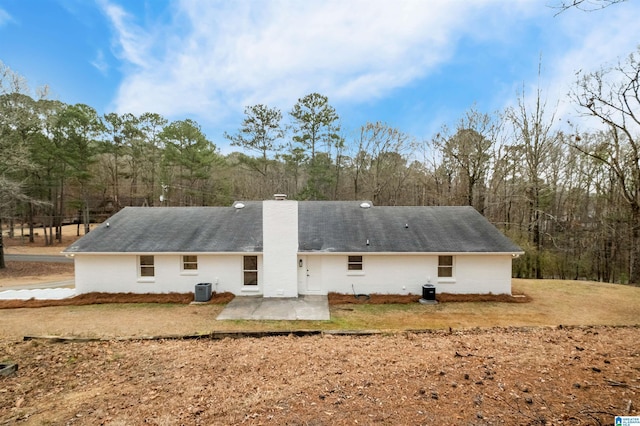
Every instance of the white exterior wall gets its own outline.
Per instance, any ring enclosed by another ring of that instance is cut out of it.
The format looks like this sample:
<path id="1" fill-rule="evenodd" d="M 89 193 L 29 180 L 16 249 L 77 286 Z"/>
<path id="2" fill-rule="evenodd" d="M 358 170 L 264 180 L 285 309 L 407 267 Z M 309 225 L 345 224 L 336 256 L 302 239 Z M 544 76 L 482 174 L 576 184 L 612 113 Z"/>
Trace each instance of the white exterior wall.
<path id="1" fill-rule="evenodd" d="M 262 286 L 264 297 L 298 297 L 298 292 L 297 252 L 298 248 L 298 206 L 297 201 L 281 200 L 268 200 L 263 202 L 263 257 L 264 261 Z"/>
<path id="2" fill-rule="evenodd" d="M 74 256 L 76 292 L 80 293 L 101 292 L 124 293 L 128 292 L 137 293 L 181 293 L 194 292 L 196 283 L 211 282 L 213 292 L 231 292 L 237 295 L 262 294 L 262 256 L 258 255 L 258 286 L 243 286 L 243 256 L 238 254 L 228 255 L 208 255 L 198 254 L 198 271 L 182 271 L 182 254 L 154 254 L 155 277 L 139 277 L 138 256 L 134 254 L 122 254 L 78 255 Z"/>
<path id="3" fill-rule="evenodd" d="M 181 271 L 182 254 L 154 254 L 155 277 L 138 277 L 138 255 L 93 255 L 75 254 L 76 289 L 78 293 L 98 292 L 125 293 L 147 293 L 194 292 L 195 284 L 210 281 L 214 292 L 231 292 L 237 295 L 258 295 L 263 294 L 267 297 L 295 297 L 299 294 L 353 293 L 408 294 L 421 294 L 423 284 L 435 284 L 437 293 L 476 293 L 511 294 L 511 255 L 454 255 L 454 279 L 437 279 L 438 255 L 363 255 L 363 271 L 347 271 L 347 254 L 317 254 L 301 255 L 286 264 L 290 269 L 283 274 L 294 277 L 294 295 L 290 289 L 283 295 L 277 292 L 284 287 L 276 272 L 275 286 L 267 293 L 263 257 L 258 254 L 258 286 L 243 286 L 243 254 L 220 255 L 198 254 L 198 272 Z M 302 260 L 302 267 L 298 262 L 298 258 Z"/>
<path id="4" fill-rule="evenodd" d="M 454 284 L 444 283 L 435 285 L 438 292 L 484 294 L 492 293 L 495 294 L 511 294 L 512 259 L 511 255 L 469 255 L 465 256 L 454 256 L 454 271 L 456 280 Z M 454 287 L 455 291 L 447 289 Z"/>
<path id="5" fill-rule="evenodd" d="M 438 255 L 371 255 L 363 254 L 363 271 L 347 271 L 347 254 L 335 255 L 302 255 L 304 266 L 299 268 L 299 290 L 301 294 L 326 294 L 330 292 L 345 293 L 414 294 L 422 294 L 422 284 L 435 284 L 437 293 L 478 293 L 511 294 L 511 255 L 454 255 L 454 277 L 445 279 L 437 277 Z"/>

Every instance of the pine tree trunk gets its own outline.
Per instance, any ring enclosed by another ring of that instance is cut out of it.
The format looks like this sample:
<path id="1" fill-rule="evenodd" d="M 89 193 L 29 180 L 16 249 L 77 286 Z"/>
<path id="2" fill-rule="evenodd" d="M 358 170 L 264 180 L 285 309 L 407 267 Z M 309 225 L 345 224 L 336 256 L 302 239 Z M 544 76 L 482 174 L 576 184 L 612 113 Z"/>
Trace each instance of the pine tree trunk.
<path id="1" fill-rule="evenodd" d="M 636 205 L 632 205 L 631 227 L 632 243 L 630 251 L 630 263 L 629 284 L 636 284 L 640 283 L 640 206 Z"/>
<path id="2" fill-rule="evenodd" d="M 5 269 L 6 267 L 4 255 L 3 237 L 2 226 L 2 219 L 0 216 L 0 269 Z"/>

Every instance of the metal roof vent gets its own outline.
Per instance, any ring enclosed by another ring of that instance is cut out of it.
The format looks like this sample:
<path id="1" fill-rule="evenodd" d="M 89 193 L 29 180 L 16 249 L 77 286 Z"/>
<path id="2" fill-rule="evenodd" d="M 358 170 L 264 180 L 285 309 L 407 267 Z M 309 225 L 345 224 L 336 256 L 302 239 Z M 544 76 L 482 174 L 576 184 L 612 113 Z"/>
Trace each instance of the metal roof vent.
<path id="1" fill-rule="evenodd" d="M 367 209 L 371 207 L 371 204 L 366 202 L 364 202 L 360 204 L 360 207 L 364 209 Z"/>
<path id="2" fill-rule="evenodd" d="M 234 208 L 239 209 L 241 209 L 245 207 L 245 204 L 244 204 L 240 202 L 239 202 L 234 205 Z"/>

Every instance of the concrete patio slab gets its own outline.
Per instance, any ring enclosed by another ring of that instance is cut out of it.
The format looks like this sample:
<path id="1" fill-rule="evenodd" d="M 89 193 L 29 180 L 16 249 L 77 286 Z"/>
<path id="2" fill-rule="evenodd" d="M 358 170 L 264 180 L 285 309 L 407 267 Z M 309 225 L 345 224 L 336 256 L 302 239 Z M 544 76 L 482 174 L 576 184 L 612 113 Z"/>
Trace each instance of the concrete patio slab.
<path id="1" fill-rule="evenodd" d="M 261 296 L 240 296 L 233 299 L 218 316 L 216 320 L 236 320 L 240 319 L 249 320 L 330 320 L 330 316 L 327 296 L 305 295 L 297 298 L 265 298 Z"/>

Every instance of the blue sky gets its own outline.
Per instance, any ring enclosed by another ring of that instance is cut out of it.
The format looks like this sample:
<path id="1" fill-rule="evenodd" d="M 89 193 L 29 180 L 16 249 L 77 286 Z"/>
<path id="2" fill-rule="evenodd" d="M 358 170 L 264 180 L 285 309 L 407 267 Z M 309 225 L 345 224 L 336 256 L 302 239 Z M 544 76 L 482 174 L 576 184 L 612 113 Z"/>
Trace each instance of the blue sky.
<path id="1" fill-rule="evenodd" d="M 471 106 L 489 114 L 515 104 L 522 89 L 532 99 L 538 83 L 551 109 L 557 105 L 557 116 L 564 120 L 577 114 L 567 97 L 579 70 L 588 71 L 614 64 L 636 50 L 640 40 L 640 2 L 632 0 L 597 12 L 568 11 L 558 14 L 551 6 L 560 0 L 396 0 L 217 1 L 199 0 L 0 0 L 0 61 L 26 78 L 32 88 L 48 84 L 52 98 L 68 103 L 86 103 L 100 112 L 158 112 L 170 120 L 196 119 L 210 139 L 225 152 L 229 152 L 223 132 L 235 133 L 242 121 L 244 106 L 261 103 L 280 108 L 286 114 L 299 98 L 315 91 L 328 96 L 340 116 L 347 140 L 366 121 L 383 121 L 420 139 L 430 139 L 443 125 L 453 126 Z M 540 59 L 543 73 L 537 79 Z"/>

